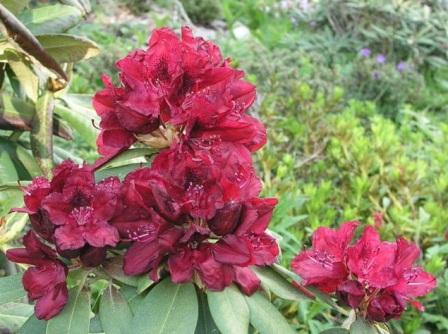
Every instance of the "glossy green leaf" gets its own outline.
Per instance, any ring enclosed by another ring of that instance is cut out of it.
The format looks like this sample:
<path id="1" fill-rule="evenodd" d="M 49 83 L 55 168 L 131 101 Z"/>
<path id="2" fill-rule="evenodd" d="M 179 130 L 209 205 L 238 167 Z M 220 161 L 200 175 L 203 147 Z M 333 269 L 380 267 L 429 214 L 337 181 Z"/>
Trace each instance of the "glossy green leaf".
<path id="1" fill-rule="evenodd" d="M 294 331 L 283 316 L 271 302 L 265 298 L 262 294 L 257 292 L 253 295 L 249 297 L 245 297 L 250 309 L 250 323 L 262 334 L 276 334 L 280 333 L 285 334 L 293 334 Z"/>
<path id="2" fill-rule="evenodd" d="M 67 76 L 55 59 L 48 54 L 36 38 L 23 23 L 16 18 L 9 10 L 0 3 L 0 19 L 2 22 L 5 29 L 4 33 L 8 38 L 9 42 L 18 46 L 27 53 L 32 56 L 44 66 L 53 71 L 66 81 L 68 80 Z"/>
<path id="3" fill-rule="evenodd" d="M 159 151 L 149 148 L 137 148 L 133 149 L 130 149 L 123 152 L 103 166 L 102 166 L 100 170 L 108 168 L 113 168 L 131 164 L 136 163 L 144 163 L 148 162 L 147 157 L 155 154 Z"/>
<path id="4" fill-rule="evenodd" d="M 121 295 L 120 291 L 111 284 L 110 284 L 108 288 L 104 291 L 101 299 L 99 313 L 103 330 L 107 334 L 126 334 L 132 326 L 132 320 L 133 316 L 130 308 L 125 298 Z"/>
<path id="5" fill-rule="evenodd" d="M 86 291 L 84 291 L 82 285 L 81 286 L 70 289 L 68 302 L 60 314 L 48 321 L 47 326 L 46 334 L 85 334 L 89 332 L 90 322 L 90 294 Z"/>
<path id="6" fill-rule="evenodd" d="M 33 123 L 30 140 L 31 147 L 33 154 L 36 158 L 39 165 L 44 174 L 49 174 L 53 166 L 53 140 L 52 136 L 53 132 L 53 120 L 54 102 L 53 93 L 49 91 L 44 91 L 42 96 L 39 97 L 36 103 L 36 111 L 35 116 L 33 119 Z"/>
<path id="7" fill-rule="evenodd" d="M 92 148 L 96 148 L 96 139 L 98 135 L 98 130 L 94 127 L 91 120 L 97 118 L 90 114 L 83 113 L 78 110 L 73 110 L 62 105 L 59 103 L 56 104 L 54 112 L 57 115 L 71 126 L 74 130 L 78 132 L 81 136 Z"/>
<path id="8" fill-rule="evenodd" d="M 27 96 L 33 101 L 37 100 L 38 93 L 38 89 L 39 81 L 37 76 L 31 66 L 31 62 L 26 59 L 22 54 L 12 49 L 6 49 L 4 54 L 10 67 L 15 74 L 19 82 L 21 87 Z"/>
<path id="9" fill-rule="evenodd" d="M 34 316 L 36 315 L 32 315 L 29 318 L 20 329 L 17 334 L 42 334 L 46 333 L 47 322 L 43 320 L 39 320 Z"/>
<path id="10" fill-rule="evenodd" d="M 2 4 L 10 11 L 15 15 L 17 15 L 29 4 L 30 0 L 2 0 Z"/>
<path id="11" fill-rule="evenodd" d="M 224 334 L 229 334 L 246 333 L 248 332 L 250 316 L 249 313 L 249 308 L 243 295 L 235 286 L 231 286 L 220 292 L 213 292 L 209 291 L 207 294 L 208 303 L 212 317 L 220 331 Z"/>
<path id="12" fill-rule="evenodd" d="M 7 303 L 12 302 L 24 297 L 26 294 L 23 288 L 22 283 L 22 274 L 16 274 L 16 275 L 0 278 L 0 305 Z"/>
<path id="13" fill-rule="evenodd" d="M 198 304 L 197 297 L 194 285 L 190 283 L 186 284 L 174 284 L 168 277 L 153 288 L 139 305 L 135 313 L 134 322 L 134 332 L 140 334 L 192 334 L 195 330 L 198 318 Z"/>
<path id="14" fill-rule="evenodd" d="M 377 334 L 377 332 L 375 328 L 372 324 L 367 321 L 363 319 L 357 319 L 350 327 L 350 334 Z"/>
<path id="15" fill-rule="evenodd" d="M 95 178 L 97 182 L 98 182 L 108 177 L 113 176 L 117 176 L 121 179 L 124 179 L 127 174 L 137 168 L 144 167 L 148 166 L 148 164 L 136 163 L 132 164 L 131 164 L 113 168 L 108 168 L 100 170 L 95 173 Z"/>
<path id="16" fill-rule="evenodd" d="M 263 287 L 267 289 L 279 297 L 287 300 L 298 301 L 308 299 L 308 297 L 299 292 L 290 282 L 271 268 L 269 267 L 254 267 L 252 268 L 260 279 Z"/>
<path id="17" fill-rule="evenodd" d="M 58 4 L 53 5 L 43 6 L 27 10 L 26 10 L 18 17 L 21 21 L 33 34 L 37 35 L 53 33 L 60 33 L 64 32 L 78 24 L 82 18 L 82 14 L 80 10 L 72 6 Z"/>
<path id="18" fill-rule="evenodd" d="M 100 50 L 98 46 L 92 41 L 84 37 L 65 34 L 48 34 L 46 35 L 42 35 L 36 36 L 41 44 L 50 55 L 60 63 L 67 63 L 76 62 L 93 57 L 99 54 Z"/>
<path id="19" fill-rule="evenodd" d="M 137 293 L 140 294 L 147 290 L 148 288 L 154 284 L 155 283 L 151 280 L 150 279 L 148 274 L 144 274 L 138 278 L 137 287 Z"/>
<path id="20" fill-rule="evenodd" d="M 35 160 L 28 150 L 16 142 L 0 137 L 0 161 L 4 162 L 0 166 L 0 184 L 4 184 L 10 182 L 15 182 L 18 180 L 28 180 L 32 177 L 37 176 L 41 174 L 40 170 Z M 15 173 L 7 167 L 8 158 L 12 163 L 16 172 Z"/>
<path id="21" fill-rule="evenodd" d="M 211 314 L 209 307 L 206 293 L 202 292 L 203 291 L 198 291 L 199 315 L 197 325 L 195 330 L 195 334 L 221 334 Z"/>
<path id="22" fill-rule="evenodd" d="M 16 333 L 18 329 L 22 326 L 33 313 L 33 306 L 29 304 L 21 303 L 9 303 L 0 305 L 0 329 L 7 329 L 12 333 Z"/>

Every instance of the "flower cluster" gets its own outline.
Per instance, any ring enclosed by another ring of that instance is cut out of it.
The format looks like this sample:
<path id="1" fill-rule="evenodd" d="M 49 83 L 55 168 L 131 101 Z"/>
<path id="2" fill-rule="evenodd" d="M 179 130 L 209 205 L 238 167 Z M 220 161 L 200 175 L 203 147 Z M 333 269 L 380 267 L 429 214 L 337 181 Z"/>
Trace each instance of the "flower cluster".
<path id="1" fill-rule="evenodd" d="M 255 98 L 255 87 L 242 79 L 245 73 L 230 67 L 230 60 L 223 59 L 217 46 L 200 38 L 194 38 L 188 28 L 183 28 L 181 39 L 169 29 L 159 29 L 153 32 L 147 51 L 138 50 L 117 62 L 122 85 L 114 87 L 109 78 L 104 78 L 106 88 L 94 96 L 94 106 L 101 119 L 101 131 L 97 141 L 99 152 L 105 155 L 92 166 L 79 166 L 68 160 L 55 168 L 51 181 L 40 176 L 24 189 L 24 208 L 15 210 L 29 214 L 32 230 L 24 238 L 25 248 L 13 249 L 6 254 L 10 260 L 30 265 L 22 280 L 31 300 L 36 300 L 36 316 L 40 319 L 48 319 L 59 313 L 67 301 L 66 277 L 71 265 L 93 267 L 105 264 L 108 248 L 115 247 L 115 253 L 123 252 L 123 272 L 128 275 L 148 274 L 154 282 L 167 275 L 176 283 L 193 281 L 202 288 L 219 291 L 235 282 L 245 294 L 253 294 L 261 283 L 250 267 L 270 265 L 276 261 L 279 251 L 276 240 L 266 232 L 277 200 L 269 198 L 259 198 L 261 183 L 254 170 L 251 153 L 262 147 L 266 140 L 266 132 L 262 123 L 246 113 Z M 137 169 L 127 175 L 123 182 L 115 176 L 95 183 L 94 170 L 138 141 L 160 150 L 150 167 Z"/>
<path id="2" fill-rule="evenodd" d="M 245 113 L 255 99 L 255 87 L 242 79 L 244 72 L 231 68 L 229 60 L 223 58 L 218 47 L 212 43 L 193 36 L 189 28 L 183 27 L 181 39 L 172 31 L 166 28 L 155 30 L 150 38 L 148 50 L 136 50 L 116 63 L 120 73 L 121 86 L 115 87 L 109 77 L 102 77 L 106 88 L 95 95 L 93 103 L 100 118 L 100 133 L 97 142 L 99 152 L 104 155 L 110 155 L 125 149 L 138 141 L 157 148 L 168 147 L 172 141 L 184 142 L 194 138 L 229 141 L 242 144 L 253 151 L 263 146 L 266 140 L 265 129 L 261 122 Z"/>
<path id="3" fill-rule="evenodd" d="M 65 281 L 68 270 L 64 263 L 70 259 L 79 258 L 84 266 L 91 267 L 99 265 L 106 259 L 106 246 L 116 246 L 119 240 L 119 234 L 116 228 L 108 223 L 115 213 L 119 199 L 120 182 L 118 178 L 112 177 L 96 184 L 94 180 L 93 169 L 89 166 L 79 166 L 70 161 L 66 161 L 53 170 L 54 175 L 51 181 L 41 177 L 35 178 L 29 186 L 24 189 L 24 196 L 25 208 L 15 210 L 29 214 L 32 230 L 24 238 L 25 248 L 12 249 L 7 252 L 7 257 L 12 261 L 32 265 L 25 273 L 23 277 L 23 284 L 31 300 L 39 300 L 36 304 L 36 314 L 39 319 L 49 319 L 59 312 L 67 301 L 67 292 Z"/>
<path id="4" fill-rule="evenodd" d="M 223 58 L 217 46 L 200 38 L 194 38 L 188 28 L 183 28 L 181 39 L 169 29 L 157 29 L 150 38 L 148 51 L 136 51 L 118 62 L 122 86 L 117 88 L 106 82 L 106 88 L 95 96 L 94 105 L 101 118 L 101 133 L 97 143 L 101 154 L 109 155 L 126 148 L 137 140 L 153 147 L 164 148 L 156 157 L 150 167 L 139 169 L 129 174 L 123 182 L 121 211 L 112 219 L 112 223 L 118 230 L 122 239 L 131 243 L 124 257 L 124 272 L 130 276 L 150 272 L 152 280 L 158 280 L 161 271 L 168 271 L 174 283 L 182 283 L 194 280 L 199 285 L 218 292 L 235 281 L 246 294 L 252 294 L 261 283 L 249 267 L 255 265 L 269 265 L 275 261 L 279 253 L 277 241 L 265 232 L 277 200 L 258 198 L 262 186 L 253 169 L 251 153 L 263 146 L 266 140 L 266 132 L 262 123 L 246 113 L 255 98 L 255 87 L 242 79 L 244 72 L 231 68 L 229 60 Z M 116 138 L 127 138 L 121 142 Z"/>
<path id="5" fill-rule="evenodd" d="M 427 295 L 436 285 L 436 279 L 419 267 L 415 267 L 414 263 L 420 255 L 419 247 L 399 237 L 395 242 L 382 242 L 378 233 L 373 227 L 366 227 L 360 239 L 355 244 L 349 245 L 358 226 L 358 222 L 346 222 L 337 230 L 322 227 L 316 230 L 313 236 L 311 249 L 302 252 L 292 261 L 292 268 L 304 281 L 304 285 L 313 285 L 326 294 L 336 293 L 340 300 L 357 311 L 360 316 L 372 321 L 384 322 L 394 318 L 398 318 L 405 309 L 408 302 L 421 311 L 424 307 L 413 298 Z"/>
<path id="6" fill-rule="evenodd" d="M 150 271 L 152 280 L 159 280 L 159 270 L 165 267 L 169 272 L 174 283 L 183 283 L 195 279 L 198 284 L 212 290 L 222 290 L 233 282 L 237 283 L 245 293 L 251 294 L 258 288 L 260 281 L 248 267 L 254 265 L 270 265 L 276 260 L 279 250 L 275 239 L 265 232 L 277 200 L 257 198 L 261 186 L 254 173 L 248 152 L 244 147 L 230 144 L 206 149 L 194 149 L 183 146 L 164 151 L 157 156 L 151 167 L 137 170 L 128 175 L 123 184 L 123 210 L 111 223 L 119 230 L 123 239 L 133 241 L 124 257 L 124 272 L 129 275 L 136 275 Z"/>

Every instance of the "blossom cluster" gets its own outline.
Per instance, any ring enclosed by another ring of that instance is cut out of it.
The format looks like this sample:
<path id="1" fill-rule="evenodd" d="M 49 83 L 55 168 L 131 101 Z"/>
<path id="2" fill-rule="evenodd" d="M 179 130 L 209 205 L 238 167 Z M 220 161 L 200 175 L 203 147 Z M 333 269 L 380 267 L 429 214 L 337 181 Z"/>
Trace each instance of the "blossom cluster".
<path id="1" fill-rule="evenodd" d="M 414 299 L 427 294 L 436 287 L 436 279 L 420 267 L 414 266 L 414 262 L 420 257 L 420 250 L 417 245 L 413 244 L 402 238 L 398 238 L 395 243 L 382 241 L 376 229 L 370 226 L 366 227 L 361 237 L 352 246 L 350 243 L 359 224 L 355 222 L 346 222 L 338 229 L 332 229 L 324 227 L 318 228 L 313 235 L 311 249 L 302 252 L 292 261 L 292 268 L 303 280 L 304 284 L 314 286 L 323 292 L 329 294 L 336 293 L 339 300 L 357 311 L 358 315 L 372 321 L 385 322 L 391 319 L 399 317 L 409 303 L 419 310 L 423 310 L 423 306 Z"/>
<path id="2" fill-rule="evenodd" d="M 149 275 L 154 282 L 167 275 L 176 283 L 194 282 L 202 288 L 219 291 L 235 282 L 245 294 L 254 294 L 261 282 L 250 267 L 270 265 L 276 261 L 279 251 L 277 241 L 266 231 L 277 201 L 272 198 L 260 198 L 261 184 L 254 170 L 251 154 L 266 143 L 266 130 L 261 122 L 246 113 L 255 99 L 255 86 L 243 80 L 244 73 L 230 66 L 230 60 L 223 58 L 218 47 L 212 43 L 193 36 L 189 28 L 183 28 L 181 38 L 167 28 L 153 31 L 147 50 L 137 50 L 117 62 L 121 84 L 114 87 L 110 78 L 104 77 L 105 89 L 94 95 L 93 104 L 101 120 L 97 146 L 102 158 L 92 166 L 86 165 L 79 166 L 67 160 L 54 170 L 51 180 L 38 176 L 24 191 L 24 208 L 16 210 L 29 214 L 32 229 L 24 238 L 25 248 L 12 249 L 6 254 L 10 260 L 31 265 L 24 274 L 23 283 L 30 299 L 36 301 L 36 316 L 40 319 L 49 319 L 59 313 L 67 301 L 66 277 L 72 265 L 94 267 L 103 265 L 112 254 L 106 250 L 115 247 L 115 252 L 123 252 L 123 270 L 126 275 Z M 150 167 L 135 169 L 122 181 L 115 176 L 95 183 L 95 168 L 138 142 L 159 149 Z"/>

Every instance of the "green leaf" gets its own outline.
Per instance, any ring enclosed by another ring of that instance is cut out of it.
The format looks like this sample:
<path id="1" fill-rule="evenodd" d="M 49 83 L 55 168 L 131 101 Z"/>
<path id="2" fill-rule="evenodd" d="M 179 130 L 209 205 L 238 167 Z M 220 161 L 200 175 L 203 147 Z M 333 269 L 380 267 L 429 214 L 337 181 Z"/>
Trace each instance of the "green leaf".
<path id="1" fill-rule="evenodd" d="M 198 291 L 199 312 L 199 316 L 197 324 L 195 331 L 195 334 L 221 334 L 216 324 L 213 319 L 209 307 L 206 293 L 202 292 L 203 291 Z"/>
<path id="2" fill-rule="evenodd" d="M 69 290 L 69 300 L 60 314 L 48 321 L 47 326 L 46 334 L 85 334 L 89 332 L 90 320 L 90 294 L 86 291 L 83 290 L 83 285 Z"/>
<path id="3" fill-rule="evenodd" d="M 37 101 L 38 91 L 38 87 L 39 81 L 37 76 L 34 72 L 31 66 L 31 62 L 26 59 L 22 54 L 12 49 L 7 49 L 4 53 L 8 63 L 12 70 L 15 74 L 22 88 L 26 95 L 33 101 Z"/>
<path id="4" fill-rule="evenodd" d="M 337 328 L 333 328 L 327 329 L 321 332 L 320 334 L 349 334 L 349 332 L 348 330 L 344 328 L 339 327 Z"/>
<path id="5" fill-rule="evenodd" d="M 110 276 L 117 281 L 130 286 L 137 287 L 139 278 L 135 276 L 130 276 L 126 275 L 123 271 L 123 261 L 122 257 L 117 256 L 107 262 L 103 267 L 104 271 Z"/>
<path id="6" fill-rule="evenodd" d="M 28 5 L 30 1 L 28 0 L 2 0 L 2 4 L 10 11 L 15 15 L 17 15 Z"/>
<path id="7" fill-rule="evenodd" d="M 22 303 L 8 303 L 6 304 L 0 305 L 0 329 L 6 329 L 13 333 L 17 332 L 17 331 L 27 320 L 31 316 L 33 312 L 33 306 L 28 304 Z"/>
<path id="8" fill-rule="evenodd" d="M 136 169 L 136 168 L 145 167 L 149 164 L 135 163 L 131 164 L 113 168 L 108 168 L 100 170 L 95 173 L 95 178 L 97 182 L 98 182 L 108 177 L 113 176 L 117 176 L 121 179 L 125 179 L 123 178 L 130 172 Z"/>
<path id="9" fill-rule="evenodd" d="M 62 118 L 66 122 L 75 130 L 76 130 L 87 143 L 89 145 L 93 148 L 96 148 L 96 139 L 98 135 L 98 130 L 94 127 L 92 123 L 92 119 L 96 119 L 96 115 L 89 114 L 83 113 L 78 110 L 75 111 L 62 105 L 59 102 L 55 107 L 54 113 Z"/>
<path id="10" fill-rule="evenodd" d="M 19 298 L 23 298 L 26 294 L 23 288 L 22 283 L 22 274 L 16 274 L 16 275 L 0 278 L 0 305 L 3 304 L 18 300 Z"/>
<path id="11" fill-rule="evenodd" d="M 144 275 L 138 278 L 137 287 L 137 293 L 140 294 L 147 290 L 148 288 L 154 284 L 154 282 L 153 281 L 149 279 L 149 275 L 148 274 L 144 274 Z"/>
<path id="12" fill-rule="evenodd" d="M 36 112 L 33 120 L 33 124 L 30 139 L 31 148 L 34 156 L 35 156 L 40 167 L 44 174 L 48 175 L 53 167 L 53 122 L 54 100 L 53 93 L 49 91 L 44 91 L 42 96 L 39 97 L 36 103 Z"/>
<path id="13" fill-rule="evenodd" d="M 35 35 L 54 33 L 62 33 L 75 26 L 82 20 L 82 14 L 80 10 L 72 6 L 63 5 L 59 4 L 55 4 L 27 10 L 22 13 L 19 17 L 19 20 Z"/>
<path id="14" fill-rule="evenodd" d="M 44 49 L 36 38 L 23 23 L 18 20 L 9 10 L 0 3 L 0 19 L 2 22 L 5 29 L 1 31 L 7 36 L 10 43 L 14 45 L 17 45 L 27 53 L 32 56 L 44 66 L 58 74 L 62 79 L 66 81 L 68 80 L 67 76 L 60 66 Z"/>
<path id="15" fill-rule="evenodd" d="M 98 46 L 92 41 L 84 37 L 65 34 L 49 34 L 43 35 L 36 36 L 41 44 L 50 55 L 57 61 L 61 63 L 67 63 L 76 62 L 93 57 L 99 54 L 100 50 Z"/>
<path id="16" fill-rule="evenodd" d="M 0 184 L 4 184 L 8 182 L 15 182 L 18 180 L 29 180 L 33 177 L 41 174 L 40 170 L 35 160 L 28 150 L 16 142 L 0 137 L 0 161 L 2 162 L 0 165 Z M 8 160 L 11 161 L 16 172 L 11 169 Z"/>
<path id="17" fill-rule="evenodd" d="M 0 129 L 11 130 L 30 131 L 32 126 L 32 121 L 35 114 L 35 110 L 34 105 L 14 96 L 12 96 L 5 94 L 1 94 L 0 99 Z M 58 117 L 54 118 L 53 134 L 68 140 L 72 138 L 72 132 L 68 125 Z"/>
<path id="18" fill-rule="evenodd" d="M 194 285 L 190 283 L 186 284 L 173 284 L 169 278 L 167 278 L 153 288 L 139 305 L 134 318 L 134 331 L 139 334 L 189 334 L 194 333 L 198 318 L 198 304 L 197 297 Z"/>
<path id="19" fill-rule="evenodd" d="M 42 334 L 46 332 L 47 322 L 43 320 L 39 320 L 34 316 L 36 315 L 32 315 L 24 324 L 20 329 L 17 334 Z"/>
<path id="20" fill-rule="evenodd" d="M 377 332 L 374 326 L 367 321 L 363 319 L 358 319 L 354 322 L 353 322 L 350 328 L 350 334 L 377 334 Z"/>
<path id="21" fill-rule="evenodd" d="M 111 284 L 104 292 L 101 299 L 99 313 L 103 330 L 107 334 L 126 334 L 132 326 L 132 318 L 133 316 L 130 308 L 125 298 L 121 295 L 120 291 Z"/>
<path id="22" fill-rule="evenodd" d="M 134 149 L 130 149 L 123 152 L 100 168 L 99 170 L 118 167 L 131 164 L 132 163 L 145 163 L 148 161 L 145 157 L 154 155 L 159 151 L 149 148 L 136 148 Z"/>
<path id="23" fill-rule="evenodd" d="M 294 330 L 290 326 L 287 321 L 274 305 L 261 294 L 257 292 L 253 295 L 249 297 L 245 297 L 250 309 L 250 321 L 253 326 L 262 334 L 276 334 L 280 333 L 285 334 L 289 333 L 293 334 Z"/>
<path id="24" fill-rule="evenodd" d="M 212 317 L 220 331 L 224 334 L 248 333 L 250 315 L 249 312 L 249 308 L 242 293 L 234 286 L 231 286 L 220 292 L 213 292 L 209 291 L 207 294 L 208 303 Z"/>
<path id="25" fill-rule="evenodd" d="M 260 279 L 263 287 L 274 293 L 277 296 L 287 300 L 296 301 L 300 301 L 308 298 L 308 297 L 299 292 L 292 284 L 279 274 L 270 267 L 252 267 L 252 268 Z"/>

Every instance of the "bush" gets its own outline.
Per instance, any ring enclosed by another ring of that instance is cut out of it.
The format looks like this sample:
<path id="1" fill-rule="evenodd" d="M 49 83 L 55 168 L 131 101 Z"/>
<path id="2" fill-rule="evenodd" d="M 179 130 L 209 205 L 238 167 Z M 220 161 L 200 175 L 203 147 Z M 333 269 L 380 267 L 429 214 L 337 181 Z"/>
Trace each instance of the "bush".
<path id="1" fill-rule="evenodd" d="M 213 21 L 222 18 L 222 10 L 220 4 L 218 0 L 181 0 L 184 8 L 188 15 L 195 24 L 206 25 L 204 26 L 210 25 Z"/>

